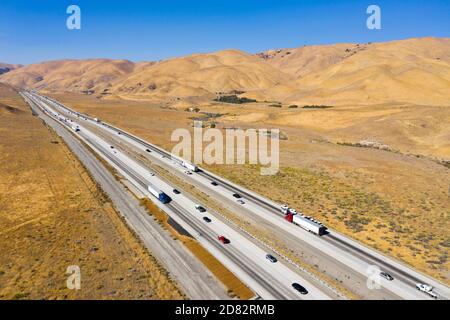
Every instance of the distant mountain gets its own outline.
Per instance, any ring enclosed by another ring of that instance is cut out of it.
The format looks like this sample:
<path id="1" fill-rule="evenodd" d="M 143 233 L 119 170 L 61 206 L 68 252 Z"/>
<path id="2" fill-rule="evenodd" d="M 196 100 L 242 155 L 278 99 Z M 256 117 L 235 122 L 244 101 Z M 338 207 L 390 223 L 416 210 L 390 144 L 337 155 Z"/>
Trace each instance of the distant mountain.
<path id="1" fill-rule="evenodd" d="M 326 46 L 316 46 L 265 52 L 264 60 L 280 70 L 295 76 L 294 90 L 280 93 L 276 86 L 263 94 L 294 103 L 309 103 L 338 105 L 343 104 L 369 104 L 399 102 L 432 105 L 450 105 L 450 39 L 420 38 L 382 43 L 368 44 L 342 44 Z"/>
<path id="2" fill-rule="evenodd" d="M 26 87 L 40 89 L 46 89 L 54 91 L 66 91 L 83 92 L 89 90 L 95 90 L 100 87 L 107 87 L 120 76 L 134 71 L 135 64 L 126 60 L 93 59 L 89 60 L 65 60 L 45 62 L 25 66 L 3 75 L 0 77 L 0 81 L 19 87 Z"/>
<path id="3" fill-rule="evenodd" d="M 142 67 L 140 71 L 132 73 L 118 80 L 112 87 L 112 91 L 118 94 L 127 96 L 145 96 L 163 99 L 171 97 L 209 96 L 213 98 L 218 93 L 237 91 L 253 91 L 266 90 L 276 85 L 295 80 L 291 76 L 266 63 L 262 62 L 257 57 L 238 50 L 227 50 L 209 54 L 199 54 L 167 60 L 154 64 Z"/>
<path id="4" fill-rule="evenodd" d="M 105 96 L 112 95 L 127 99 L 150 99 L 159 101 L 199 97 L 210 100 L 220 93 L 237 93 L 261 101 L 278 101 L 291 104 L 322 104 L 335 105 L 405 103 L 432 105 L 450 105 L 450 38 L 419 38 L 384 43 L 362 44 L 340 44 L 271 50 L 254 55 L 237 50 L 227 50 L 206 54 L 197 54 L 155 62 L 134 63 L 126 60 L 95 59 L 89 60 L 65 60 L 39 63 L 18 68 L 0 76 L 0 81 L 21 87 L 27 87 L 50 91 L 72 91 Z"/>
<path id="5" fill-rule="evenodd" d="M 13 64 L 0 63 L 0 75 L 1 75 L 10 71 L 21 67 L 23 65 Z"/>

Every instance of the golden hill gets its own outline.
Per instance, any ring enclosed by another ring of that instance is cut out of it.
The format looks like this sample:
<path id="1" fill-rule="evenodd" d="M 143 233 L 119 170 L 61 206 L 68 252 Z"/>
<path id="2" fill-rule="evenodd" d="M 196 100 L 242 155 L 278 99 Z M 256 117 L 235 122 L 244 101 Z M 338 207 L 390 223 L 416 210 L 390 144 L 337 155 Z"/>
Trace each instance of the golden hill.
<path id="1" fill-rule="evenodd" d="M 302 77 L 312 72 L 322 70 L 329 66 L 341 61 L 353 53 L 347 50 L 354 47 L 354 44 L 337 44 L 335 45 L 311 46 L 307 46 L 291 49 L 283 49 L 269 50 L 256 55 L 260 57 L 276 68 L 284 72 L 295 76 L 296 77 Z M 358 49 L 361 45 L 357 45 Z"/>
<path id="2" fill-rule="evenodd" d="M 278 50 L 279 54 L 271 55 L 264 60 L 281 70 L 296 76 L 295 90 L 283 92 L 280 96 L 278 88 L 274 88 L 264 94 L 274 96 L 285 102 L 301 104 L 326 104 L 333 105 L 399 103 L 407 103 L 429 105 L 450 105 L 450 39 L 422 38 L 364 45 L 354 44 L 308 47 L 291 50 Z"/>
<path id="3" fill-rule="evenodd" d="M 382 43 L 364 44 L 343 44 L 316 46 L 308 46 L 292 49 L 272 50 L 253 55 L 237 50 L 226 50 L 208 54 L 198 54 L 155 62 L 134 63 L 124 60 L 109 60 L 105 59 L 56 61 L 30 65 L 12 71 L 0 76 L 0 81 L 21 87 L 28 87 L 51 91 L 65 91 L 93 93 L 128 99 L 148 99 L 158 101 L 184 101 L 188 103 L 197 97 L 210 101 L 220 92 L 244 91 L 244 96 L 263 101 L 278 101 L 291 104 L 366 105 L 393 103 L 405 103 L 421 105 L 450 105 L 450 38 L 420 38 Z"/>
<path id="4" fill-rule="evenodd" d="M 52 61 L 34 64 L 29 65 L 12 71 L 1 76 L 0 81 L 19 87 L 25 87 L 55 91 L 68 91 L 81 92 L 87 90 L 94 90 L 107 87 L 112 82 L 122 75 L 132 72 L 135 68 L 135 64 L 126 60 L 93 59 L 89 60 L 70 60 Z"/>
<path id="5" fill-rule="evenodd" d="M 183 98 L 195 96 L 205 96 L 213 98 L 217 92 L 229 92 L 234 90 L 251 91 L 266 89 L 294 80 L 292 77 L 267 64 L 256 57 L 238 50 L 225 50 L 209 54 L 200 54 L 167 60 L 144 67 L 139 71 L 122 78 L 112 87 L 112 91 L 122 96 L 143 96 L 161 99 L 169 97 L 179 97 Z"/>
<path id="6" fill-rule="evenodd" d="M 13 70 L 21 67 L 21 65 L 15 64 L 0 63 L 0 75 L 11 71 Z"/>

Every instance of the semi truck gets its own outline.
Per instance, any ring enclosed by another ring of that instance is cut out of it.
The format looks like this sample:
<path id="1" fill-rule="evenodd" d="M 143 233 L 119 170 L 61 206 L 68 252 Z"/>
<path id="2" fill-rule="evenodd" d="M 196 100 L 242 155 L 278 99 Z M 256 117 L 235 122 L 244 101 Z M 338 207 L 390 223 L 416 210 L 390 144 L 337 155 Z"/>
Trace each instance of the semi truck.
<path id="1" fill-rule="evenodd" d="M 198 172 L 199 170 L 197 166 L 189 162 L 183 160 L 181 164 L 182 164 L 182 166 L 194 172 Z"/>
<path id="2" fill-rule="evenodd" d="M 302 214 L 295 214 L 290 210 L 292 209 L 288 209 L 286 214 L 285 215 L 285 219 L 289 222 L 294 224 L 314 234 L 321 236 L 325 234 L 327 229 L 325 226 L 316 220 L 313 219 Z"/>
<path id="3" fill-rule="evenodd" d="M 150 193 L 162 203 L 164 204 L 169 203 L 172 199 L 166 194 L 154 186 L 149 184 L 147 188 Z"/>

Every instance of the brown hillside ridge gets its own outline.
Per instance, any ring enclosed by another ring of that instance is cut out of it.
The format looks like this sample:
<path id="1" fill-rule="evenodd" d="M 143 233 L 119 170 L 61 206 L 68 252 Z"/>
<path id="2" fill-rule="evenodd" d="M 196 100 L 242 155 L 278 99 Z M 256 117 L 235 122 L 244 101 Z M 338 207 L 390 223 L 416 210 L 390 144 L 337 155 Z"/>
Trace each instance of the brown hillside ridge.
<path id="1" fill-rule="evenodd" d="M 19 68 L 23 65 L 16 64 L 13 64 L 1 63 L 0 61 L 0 75 L 11 71 L 15 69 Z"/>
<path id="2" fill-rule="evenodd" d="M 68 60 L 52 61 L 28 65 L 22 68 L 15 70 L 3 75 L 0 81 L 8 83 L 16 87 L 27 87 L 39 89 L 70 91 L 87 93 L 91 90 L 95 90 L 100 87 L 107 88 L 114 80 L 123 75 L 131 72 L 135 69 L 136 65 L 130 61 L 124 60 L 98 59 L 93 59 L 89 60 Z"/>
<path id="3" fill-rule="evenodd" d="M 179 299 L 184 297 L 158 262 L 144 250 L 119 217 L 109 201 L 59 137 L 37 118 L 32 116 L 29 108 L 18 94 L 10 87 L 0 84 L 0 299 Z M 67 267 L 75 264 L 81 268 L 81 290 L 70 290 L 66 288 Z"/>
<path id="4" fill-rule="evenodd" d="M 254 55 L 237 50 L 227 50 L 206 54 L 199 54 L 153 62 L 134 63 L 126 60 L 95 59 L 89 60 L 68 60 L 45 62 L 26 66 L 0 76 L 0 81 L 17 86 L 25 86 L 53 92 L 68 91 L 95 95 L 102 98 L 144 99 L 158 101 L 184 101 L 189 104 L 211 100 L 219 93 L 236 93 L 261 101 L 278 101 L 286 104 L 362 105 L 374 105 L 390 103 L 404 103 L 420 105 L 450 106 L 450 38 L 418 38 L 391 42 L 364 44 L 342 44 L 315 46 L 306 46 L 290 49 L 271 50 Z"/>

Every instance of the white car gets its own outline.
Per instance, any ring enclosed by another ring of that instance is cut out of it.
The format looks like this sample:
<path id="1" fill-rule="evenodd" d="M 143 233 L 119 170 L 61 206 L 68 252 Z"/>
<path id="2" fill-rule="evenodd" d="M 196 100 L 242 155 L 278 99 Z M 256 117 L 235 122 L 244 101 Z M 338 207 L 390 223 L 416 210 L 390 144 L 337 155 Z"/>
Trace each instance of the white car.
<path id="1" fill-rule="evenodd" d="M 437 294 L 432 291 L 433 289 L 433 287 L 431 285 L 419 283 L 415 285 L 418 290 L 428 294 L 430 296 L 436 299 L 437 298 Z"/>
<path id="2" fill-rule="evenodd" d="M 432 291 L 433 287 L 429 285 L 420 283 L 418 283 L 417 285 L 416 283 L 416 288 L 421 291 L 426 292 Z"/>

